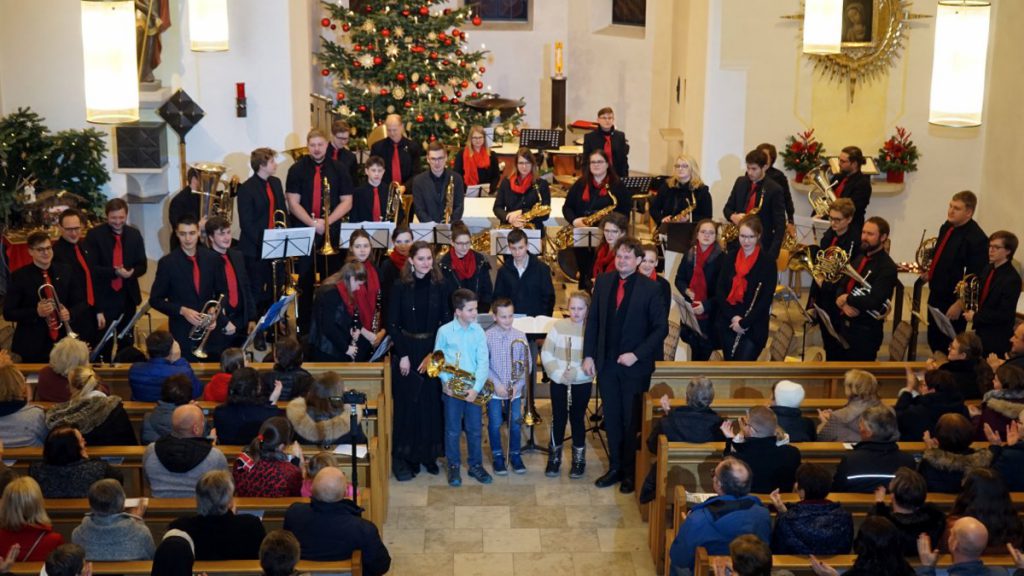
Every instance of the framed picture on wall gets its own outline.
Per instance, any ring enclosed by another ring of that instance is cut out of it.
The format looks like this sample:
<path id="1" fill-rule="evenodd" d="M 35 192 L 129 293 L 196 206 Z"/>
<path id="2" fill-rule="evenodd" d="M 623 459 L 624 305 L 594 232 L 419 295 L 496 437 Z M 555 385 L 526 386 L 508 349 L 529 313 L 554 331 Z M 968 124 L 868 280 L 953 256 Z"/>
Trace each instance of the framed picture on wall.
<path id="1" fill-rule="evenodd" d="M 474 13 L 478 15 L 486 22 L 529 23 L 530 11 L 529 0 L 470 0 L 465 3 L 474 8 Z"/>
<path id="2" fill-rule="evenodd" d="M 873 0 L 844 0 L 843 7 L 842 40 L 842 47 L 869 47 L 875 45 L 878 33 L 874 25 L 878 22 L 877 3 Z"/>

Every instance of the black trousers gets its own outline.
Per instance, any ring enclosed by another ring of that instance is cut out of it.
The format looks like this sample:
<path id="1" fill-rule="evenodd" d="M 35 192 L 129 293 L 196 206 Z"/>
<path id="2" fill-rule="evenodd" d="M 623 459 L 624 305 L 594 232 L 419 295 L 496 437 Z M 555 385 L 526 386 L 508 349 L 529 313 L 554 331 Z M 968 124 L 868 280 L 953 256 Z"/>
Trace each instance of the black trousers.
<path id="1" fill-rule="evenodd" d="M 571 424 L 572 443 L 573 447 L 584 447 L 586 440 L 586 412 L 592 393 L 592 383 L 568 385 L 552 382 L 550 386 L 551 403 L 553 419 L 551 428 L 552 444 L 556 446 L 561 446 L 565 437 L 566 424 Z M 568 404 L 570 392 L 572 401 L 571 408 Z"/>
<path id="2" fill-rule="evenodd" d="M 650 388 L 650 373 L 614 364 L 612 359 L 598 374 L 598 384 L 600 393 L 603 399 L 604 421 L 609 450 L 609 469 L 618 471 L 623 478 L 633 478 L 635 474 L 635 466 L 636 452 L 639 447 L 639 436 L 643 395 Z"/>
<path id="3" fill-rule="evenodd" d="M 322 237 L 317 237 L 319 243 L 311 256 L 296 258 L 294 269 L 299 278 L 298 283 L 299 294 L 297 298 L 299 319 L 297 323 L 299 334 L 308 335 L 310 326 L 313 295 L 316 286 L 315 278 L 318 274 L 321 281 L 340 269 L 343 259 L 342 253 L 327 257 L 322 256 L 318 252 L 322 243 Z M 316 259 L 314 267 L 314 258 Z"/>
<path id="4" fill-rule="evenodd" d="M 591 292 L 593 285 L 593 269 L 596 253 L 594 248 L 573 248 L 577 264 L 578 273 L 579 275 L 577 280 L 579 289 L 584 291 Z"/>
<path id="5" fill-rule="evenodd" d="M 844 361 L 875 361 L 884 337 L 882 320 L 865 323 L 864 321 L 848 322 L 844 336 L 851 347 L 845 351 Z"/>

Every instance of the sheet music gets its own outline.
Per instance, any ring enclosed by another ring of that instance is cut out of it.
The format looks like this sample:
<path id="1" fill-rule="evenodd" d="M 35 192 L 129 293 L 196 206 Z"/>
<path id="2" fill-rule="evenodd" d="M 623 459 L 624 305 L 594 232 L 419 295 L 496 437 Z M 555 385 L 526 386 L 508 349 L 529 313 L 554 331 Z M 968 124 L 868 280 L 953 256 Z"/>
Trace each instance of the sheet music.
<path id="1" fill-rule="evenodd" d="M 394 222 L 363 222 L 359 223 L 342 223 L 339 230 L 339 248 L 348 249 L 352 234 L 357 230 L 364 230 L 370 237 L 371 248 L 386 250 L 390 247 L 390 240 L 391 234 L 395 227 Z"/>
<path id="2" fill-rule="evenodd" d="M 379 345 L 378 345 L 369 361 L 372 362 L 378 362 L 382 358 L 383 358 L 390 348 L 392 343 L 390 335 L 386 335 Z"/>
<path id="3" fill-rule="evenodd" d="M 526 316 L 522 316 L 513 319 L 513 327 L 528 335 L 539 334 L 546 335 L 556 320 L 555 318 L 548 316 L 536 316 L 532 317 Z"/>
<path id="4" fill-rule="evenodd" d="M 424 241 L 432 244 L 435 243 L 435 237 L 434 230 L 437 225 L 434 223 L 417 223 L 419 222 L 408 225 L 412 234 L 414 242 L 419 241 Z"/>
<path id="5" fill-rule="evenodd" d="M 672 299 L 677 305 L 680 312 L 680 322 L 703 338 L 707 338 L 701 330 L 693 308 L 692 304 L 677 292 L 672 292 Z"/>
<path id="6" fill-rule="evenodd" d="M 956 339 L 956 333 L 949 319 L 944 312 L 928 304 L 929 319 L 935 323 L 941 332 L 950 339 Z"/>
<path id="7" fill-rule="evenodd" d="M 342 444 L 337 446 L 333 452 L 335 454 L 351 456 L 352 452 L 352 448 L 351 444 Z M 356 458 L 362 459 L 366 457 L 368 450 L 366 446 L 362 445 L 356 445 Z"/>
<path id="8" fill-rule="evenodd" d="M 264 231 L 261 258 L 265 260 L 270 260 L 288 257 L 309 255 L 312 248 L 315 232 L 315 227 L 302 227 L 299 228 L 268 229 Z"/>
<path id="9" fill-rule="evenodd" d="M 845 339 L 845 338 L 838 334 L 829 315 L 816 304 L 812 304 L 812 306 L 817 313 L 817 317 L 820 325 L 824 327 L 827 332 L 842 345 L 844 349 L 849 349 L 849 344 Z"/>
<path id="10" fill-rule="evenodd" d="M 477 184 L 479 185 L 467 186 L 466 188 L 465 197 L 474 198 L 490 195 L 490 184 Z"/>

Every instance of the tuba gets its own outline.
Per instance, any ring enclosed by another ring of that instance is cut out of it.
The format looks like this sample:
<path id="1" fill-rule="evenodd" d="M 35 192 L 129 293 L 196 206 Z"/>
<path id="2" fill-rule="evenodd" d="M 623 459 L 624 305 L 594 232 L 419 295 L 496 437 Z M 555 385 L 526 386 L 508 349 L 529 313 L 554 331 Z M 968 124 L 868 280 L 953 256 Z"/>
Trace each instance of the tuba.
<path id="1" fill-rule="evenodd" d="M 190 333 L 190 340 L 198 342 L 192 354 L 198 358 L 203 359 L 208 357 L 207 353 L 204 349 L 210 336 L 216 327 L 217 320 L 222 310 L 223 301 L 225 296 L 222 293 L 217 299 L 208 301 L 203 307 L 202 320 L 199 325 L 194 326 Z"/>
<path id="2" fill-rule="evenodd" d="M 227 169 L 226 165 L 212 162 L 200 162 L 191 165 L 199 174 L 200 185 L 199 190 L 193 190 L 194 194 L 200 195 L 200 208 L 199 217 L 202 222 L 213 216 L 222 216 L 231 222 L 233 214 L 233 203 L 239 184 L 238 176 L 233 176 L 226 183 L 222 178 Z"/>
<path id="3" fill-rule="evenodd" d="M 977 275 L 968 272 L 956 285 L 954 291 L 958 299 L 962 304 L 965 311 L 977 311 L 979 307 L 980 284 Z"/>
<path id="4" fill-rule="evenodd" d="M 283 151 L 287 154 L 292 158 L 292 160 L 297 162 L 299 160 L 304 156 L 308 155 L 308 146 L 303 146 L 299 147 L 293 148 Z"/>
<path id="5" fill-rule="evenodd" d="M 583 227 L 591 227 L 597 224 L 617 207 L 617 197 L 613 194 L 609 193 L 612 203 L 588 216 L 583 216 Z M 574 227 L 571 222 L 559 229 L 555 238 L 555 246 L 559 251 L 574 246 Z M 607 189 L 607 182 L 605 186 Z"/>
<path id="6" fill-rule="evenodd" d="M 61 320 L 60 315 L 60 310 L 62 306 L 55 287 L 49 283 L 43 283 L 37 290 L 37 294 L 40 301 L 48 301 L 53 305 L 54 309 L 45 319 L 49 330 L 59 331 L 62 327 L 66 332 L 66 336 L 73 339 L 78 339 L 78 334 L 73 331 L 71 327 L 70 322 Z"/>
<path id="7" fill-rule="evenodd" d="M 832 191 L 833 184 L 830 183 L 829 172 L 827 165 L 822 165 L 812 169 L 805 177 L 810 179 L 811 188 L 808 193 L 808 200 L 814 212 L 814 216 L 819 219 L 825 220 L 829 218 L 829 212 L 832 205 L 836 200 L 835 195 Z"/>
<path id="8" fill-rule="evenodd" d="M 474 387 L 475 375 L 458 367 L 458 358 L 455 365 L 447 363 L 443 351 L 437 350 L 431 354 L 426 371 L 429 377 L 436 378 L 443 373 L 449 374 L 452 378 L 448 381 L 448 386 L 455 397 L 465 398 Z M 493 383 L 487 381 L 473 403 L 485 408 L 493 395 L 494 391 Z"/>

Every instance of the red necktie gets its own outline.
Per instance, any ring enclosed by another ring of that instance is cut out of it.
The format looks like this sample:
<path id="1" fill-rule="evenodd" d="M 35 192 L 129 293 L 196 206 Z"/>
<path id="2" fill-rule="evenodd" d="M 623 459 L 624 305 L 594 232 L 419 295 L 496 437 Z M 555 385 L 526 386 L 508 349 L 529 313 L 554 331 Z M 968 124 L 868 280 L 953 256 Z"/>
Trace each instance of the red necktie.
<path id="1" fill-rule="evenodd" d="M 841 198 L 844 189 L 849 177 L 847 177 L 840 181 L 834 192 L 835 198 Z"/>
<path id="2" fill-rule="evenodd" d="M 984 284 L 982 292 L 980 297 L 979 304 L 979 309 L 983 305 L 989 293 L 991 283 L 995 272 L 995 268 L 992 268 L 989 273 Z"/>
<path id="3" fill-rule="evenodd" d="M 268 216 L 268 224 L 267 228 L 271 229 L 275 228 L 275 219 L 276 205 L 273 192 L 269 181 L 266 182 L 266 192 L 268 200 L 269 209 Z"/>
<path id="4" fill-rule="evenodd" d="M 391 163 L 392 181 L 402 185 L 402 176 L 399 152 L 399 144 L 394 142 L 394 148 Z"/>
<path id="5" fill-rule="evenodd" d="M 332 154 L 332 160 L 336 161 L 338 160 L 338 156 L 340 152 L 340 149 L 336 148 L 334 148 Z"/>
<path id="6" fill-rule="evenodd" d="M 605 139 L 604 150 L 608 158 L 609 165 L 613 164 L 612 145 L 611 141 L 612 139 L 611 135 L 605 135 L 604 137 Z"/>
<path id="7" fill-rule="evenodd" d="M 322 186 L 321 165 L 316 165 L 315 169 L 313 189 L 312 208 L 312 213 L 311 215 L 314 220 L 320 217 L 322 198 Z"/>
<path id="8" fill-rule="evenodd" d="M 121 234 L 115 234 L 114 239 L 115 243 L 113 251 L 112 263 L 114 268 L 123 268 L 123 251 Z M 123 286 L 123 280 L 120 276 L 116 276 L 111 282 L 111 286 L 114 291 L 120 291 Z"/>
<path id="9" fill-rule="evenodd" d="M 236 273 L 227 254 L 221 254 L 224 262 L 228 288 L 228 299 L 229 305 L 233 308 L 237 308 L 238 304 L 238 289 Z"/>
<path id="10" fill-rule="evenodd" d="M 378 187 L 374 186 L 373 189 L 373 201 L 372 220 L 376 222 L 381 221 L 381 211 L 380 200 L 379 196 Z"/>
<path id="11" fill-rule="evenodd" d="M 857 268 L 857 273 L 860 274 L 862 273 L 870 259 L 870 256 L 865 255 L 861 261 Z M 857 283 L 855 279 L 851 278 L 848 283 L 846 289 L 847 294 L 851 292 Z"/>
<path id="12" fill-rule="evenodd" d="M 619 308 L 624 298 L 625 292 L 625 284 L 626 280 L 620 277 L 616 294 L 616 309 Z"/>
<path id="13" fill-rule="evenodd" d="M 753 210 L 757 196 L 756 192 L 757 182 L 751 182 L 750 192 L 745 212 L 749 214 Z"/>
<path id="14" fill-rule="evenodd" d="M 95 304 L 91 273 L 82 253 L 80 249 L 79 245 L 75 244 L 74 247 L 77 260 L 84 271 L 87 291 L 87 301 L 88 305 L 92 306 Z"/>
<path id="15" fill-rule="evenodd" d="M 55 322 L 50 322 L 50 317 L 47 318 L 48 331 L 50 339 L 54 342 L 58 340 L 59 334 L 59 323 Z M 45 297 L 54 302 L 56 308 L 56 300 L 54 296 L 54 290 L 50 288 L 44 288 Z M 42 271 L 44 283 L 53 286 L 51 279 L 46 270 Z M 59 319 L 59 307 L 54 313 Z"/>
<path id="16" fill-rule="evenodd" d="M 930 282 L 945 247 L 955 227 L 954 226 L 950 226 L 939 244 L 934 256 L 928 275 L 928 279 Z"/>
<path id="17" fill-rule="evenodd" d="M 838 243 L 839 237 L 837 234 L 836 236 L 834 236 L 831 242 L 830 247 L 834 247 Z"/>
<path id="18" fill-rule="evenodd" d="M 191 261 L 193 268 L 193 273 L 192 273 L 195 290 L 197 295 L 200 293 L 200 271 L 199 266 L 197 260 L 197 256 L 185 256 Z"/>

